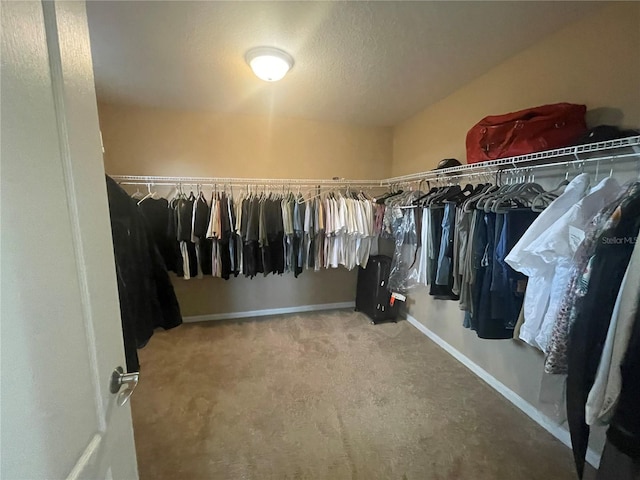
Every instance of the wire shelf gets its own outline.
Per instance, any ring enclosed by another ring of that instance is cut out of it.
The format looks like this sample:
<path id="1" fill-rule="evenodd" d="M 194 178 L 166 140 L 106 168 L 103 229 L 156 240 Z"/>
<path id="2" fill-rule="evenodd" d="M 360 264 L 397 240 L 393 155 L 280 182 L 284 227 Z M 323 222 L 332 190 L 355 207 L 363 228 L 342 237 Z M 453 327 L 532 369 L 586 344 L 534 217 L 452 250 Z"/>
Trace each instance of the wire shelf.
<path id="1" fill-rule="evenodd" d="M 378 180 L 322 179 L 245 178 L 237 177 L 182 177 L 115 175 L 111 178 L 122 184 L 159 186 L 163 185 L 238 186 L 313 186 L 354 187 L 378 187 L 432 180 L 445 177 L 477 175 L 509 169 L 557 167 L 566 163 L 567 167 L 590 162 L 617 159 L 640 159 L 640 135 L 624 138 L 539 152 L 473 164 L 468 164 L 437 170 L 433 170 Z"/>
<path id="2" fill-rule="evenodd" d="M 449 176 L 453 174 L 466 175 L 484 172 L 493 172 L 507 168 L 519 168 L 535 166 L 537 168 L 556 167 L 560 164 L 579 164 L 580 162 L 606 160 L 613 158 L 625 158 L 636 157 L 640 160 L 640 136 L 633 136 L 624 138 L 595 143 L 538 152 L 525 155 L 504 158 L 473 164 L 469 164 L 394 177 L 385 180 L 389 185 L 436 179 L 443 176 Z M 636 151 L 626 152 L 621 151 L 630 147 Z M 579 155 L 590 154 L 583 159 Z M 565 159 L 571 156 L 571 160 Z"/>
<path id="3" fill-rule="evenodd" d="M 159 185 L 175 185 L 179 184 L 188 185 L 214 186 L 218 185 L 237 186 L 287 186 L 291 185 L 302 186 L 374 186 L 378 187 L 386 185 L 385 180 L 359 180 L 337 179 L 293 179 L 271 178 L 215 177 L 184 177 L 150 176 L 113 175 L 112 178 L 119 183 L 124 184 L 148 184 L 156 186 Z"/>

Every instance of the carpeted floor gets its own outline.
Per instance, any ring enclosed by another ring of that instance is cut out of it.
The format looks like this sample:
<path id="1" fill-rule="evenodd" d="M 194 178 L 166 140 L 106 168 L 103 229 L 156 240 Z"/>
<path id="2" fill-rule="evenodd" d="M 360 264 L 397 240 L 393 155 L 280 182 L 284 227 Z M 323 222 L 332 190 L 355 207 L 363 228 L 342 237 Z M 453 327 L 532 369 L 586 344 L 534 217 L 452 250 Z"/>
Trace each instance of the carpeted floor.
<path id="1" fill-rule="evenodd" d="M 236 322 L 213 322 L 184 325 L 169 332 L 158 332 L 141 352 L 142 369 L 140 385 L 132 398 L 135 435 L 141 480 L 182 479 L 249 479 L 272 480 L 297 479 L 403 479 L 410 480 L 453 479 L 558 480 L 574 478 L 570 451 L 407 322 L 372 326 L 363 314 L 342 311 L 282 316 Z"/>

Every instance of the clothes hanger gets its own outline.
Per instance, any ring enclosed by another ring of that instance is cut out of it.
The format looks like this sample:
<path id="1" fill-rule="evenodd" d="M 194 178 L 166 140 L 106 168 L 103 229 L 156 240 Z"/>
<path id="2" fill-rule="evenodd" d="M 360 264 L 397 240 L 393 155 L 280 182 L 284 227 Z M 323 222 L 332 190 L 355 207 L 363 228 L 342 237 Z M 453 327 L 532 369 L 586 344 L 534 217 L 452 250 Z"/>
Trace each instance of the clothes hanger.
<path id="1" fill-rule="evenodd" d="M 446 185 L 440 187 L 434 194 L 430 196 L 423 201 L 423 205 L 430 207 L 435 205 L 438 201 L 446 196 L 451 190 L 453 186 L 451 185 Z"/>
<path id="2" fill-rule="evenodd" d="M 131 195 L 131 197 L 135 199 L 139 199 L 144 197 L 144 194 L 139 190 L 139 186 L 136 186 L 136 192 Z"/>
<path id="3" fill-rule="evenodd" d="M 442 184 L 441 179 L 437 178 L 433 181 L 433 186 L 430 186 L 429 191 L 419 197 L 415 202 L 424 207 L 428 207 L 428 206 L 432 200 L 442 195 L 448 188 L 448 186 Z"/>
<path id="4" fill-rule="evenodd" d="M 474 193 L 465 199 L 462 203 L 461 207 L 464 213 L 468 213 L 472 212 L 476 208 L 476 204 L 475 202 L 489 192 L 498 188 L 490 183 L 483 184 L 479 184 Z"/>
<path id="5" fill-rule="evenodd" d="M 151 189 L 151 184 L 149 183 L 147 184 L 148 190 L 148 194 L 147 194 L 141 199 L 137 202 L 137 205 L 139 205 L 145 200 L 149 198 L 152 198 L 155 194 L 155 192 L 152 192 Z"/>
<path id="6" fill-rule="evenodd" d="M 506 172 L 508 178 L 502 180 L 503 171 L 501 170 L 496 173 L 496 181 L 497 185 L 493 188 L 489 188 L 476 200 L 474 205 L 477 210 L 485 210 L 486 206 L 500 196 L 514 188 L 514 184 L 512 183 L 514 171 L 510 171 Z"/>
<path id="7" fill-rule="evenodd" d="M 505 213 L 514 208 L 530 208 L 534 199 L 540 194 L 545 193 L 544 187 L 534 182 L 535 178 L 533 174 L 528 178 L 525 171 L 525 175 L 523 178 L 523 183 L 493 203 L 490 208 L 493 213 Z"/>
<path id="8" fill-rule="evenodd" d="M 462 207 L 463 212 L 470 213 L 476 208 L 476 202 L 486 195 L 498 189 L 500 171 L 495 171 L 495 180 L 486 172 L 481 172 L 478 174 L 480 177 L 480 182 L 471 196 L 470 196 L 463 202 Z M 495 186 L 492 182 L 495 182 Z"/>
<path id="9" fill-rule="evenodd" d="M 450 193 L 444 198 L 438 201 L 443 204 L 450 203 L 461 203 L 473 194 L 474 190 L 474 186 L 469 183 L 467 183 L 464 188 L 460 189 L 459 185 L 457 185 L 459 191 L 456 193 Z"/>
<path id="10" fill-rule="evenodd" d="M 464 213 L 471 213 L 475 207 L 475 202 L 481 198 L 489 192 L 496 190 L 498 187 L 491 183 L 493 180 L 489 174 L 485 172 L 478 173 L 480 183 L 477 185 L 472 194 L 463 201 L 461 207 Z M 495 183 L 498 184 L 499 175 L 499 171 L 495 171 Z"/>
<path id="11" fill-rule="evenodd" d="M 444 206 L 444 202 L 449 199 L 455 197 L 460 194 L 462 190 L 459 185 L 449 185 L 443 192 L 437 196 L 431 199 L 428 206 Z"/>
<path id="12" fill-rule="evenodd" d="M 493 209 L 497 203 L 506 199 L 511 194 L 517 191 L 525 185 L 524 180 L 520 175 L 520 170 L 518 169 L 513 170 L 511 179 L 507 180 L 507 184 L 504 188 L 495 191 L 495 192 L 482 202 L 482 209 L 486 213 L 494 212 L 495 213 Z M 479 206 L 481 205 L 479 201 Z"/>
<path id="13" fill-rule="evenodd" d="M 403 193 L 403 190 L 399 190 L 395 191 L 391 191 L 386 193 L 382 196 L 377 199 L 376 198 L 376 203 L 380 204 L 384 204 L 387 199 L 394 197 Z M 394 185 L 389 188 L 393 189 Z"/>
<path id="14" fill-rule="evenodd" d="M 569 183 L 568 177 L 569 173 L 569 165 L 567 162 L 566 167 L 566 171 L 565 178 L 560 182 L 556 188 L 547 192 L 543 192 L 534 198 L 531 205 L 531 210 L 535 212 L 541 212 L 553 202 L 557 197 L 563 193 L 565 188 Z"/>
<path id="15" fill-rule="evenodd" d="M 473 191 L 473 186 L 470 184 L 465 185 L 464 189 L 459 186 L 460 178 L 456 176 L 455 178 L 447 178 L 448 185 L 447 185 L 439 192 L 438 192 L 431 197 L 426 202 L 428 206 L 444 206 L 446 202 L 450 200 L 454 201 L 465 198 Z"/>
<path id="16" fill-rule="evenodd" d="M 425 199 L 439 191 L 439 187 L 435 186 L 434 187 L 430 187 L 429 191 L 427 193 L 423 194 L 417 198 L 414 202 L 415 206 L 422 204 Z"/>

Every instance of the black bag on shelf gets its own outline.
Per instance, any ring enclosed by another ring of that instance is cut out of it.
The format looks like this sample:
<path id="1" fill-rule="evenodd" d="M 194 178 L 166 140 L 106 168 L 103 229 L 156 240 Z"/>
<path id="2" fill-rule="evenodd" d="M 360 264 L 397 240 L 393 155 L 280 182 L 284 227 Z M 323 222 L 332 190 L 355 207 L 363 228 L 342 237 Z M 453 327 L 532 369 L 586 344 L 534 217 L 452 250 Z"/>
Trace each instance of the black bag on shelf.
<path id="1" fill-rule="evenodd" d="M 365 314 L 371 319 L 374 324 L 390 321 L 395 321 L 398 316 L 398 302 L 391 298 L 391 293 L 387 287 L 391 266 L 392 258 L 385 256 L 379 255 L 370 257 L 366 268 L 360 267 L 358 273 L 356 297 L 356 310 Z"/>

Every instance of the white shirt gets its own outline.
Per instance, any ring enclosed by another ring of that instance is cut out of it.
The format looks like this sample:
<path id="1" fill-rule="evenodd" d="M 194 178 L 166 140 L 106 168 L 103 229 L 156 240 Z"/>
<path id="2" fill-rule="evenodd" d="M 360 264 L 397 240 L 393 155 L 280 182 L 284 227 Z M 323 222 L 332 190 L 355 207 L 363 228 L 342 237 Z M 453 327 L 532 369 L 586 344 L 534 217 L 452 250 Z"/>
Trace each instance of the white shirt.
<path id="1" fill-rule="evenodd" d="M 553 273 L 550 291 L 549 303 L 539 330 L 535 337 L 535 342 L 541 350 L 546 351 L 561 304 L 563 295 L 570 281 L 572 259 L 579 244 L 584 237 L 584 231 L 594 216 L 607 205 L 614 201 L 622 192 L 622 188 L 615 179 L 607 177 L 597 185 L 581 200 L 573 206 L 544 233 L 528 246 L 526 251 L 530 254 L 539 258 Z"/>
<path id="2" fill-rule="evenodd" d="M 520 333 L 520 338 L 530 344 L 536 347 L 535 338 L 542 324 L 549 302 L 549 298 L 553 281 L 554 271 L 536 255 L 526 251 L 528 247 L 542 235 L 574 205 L 583 198 L 588 188 L 589 182 L 589 174 L 581 174 L 576 177 L 566 188 L 562 195 L 555 199 L 536 219 L 509 253 L 505 260 L 513 269 L 529 276 L 523 307 L 525 320 Z"/>

